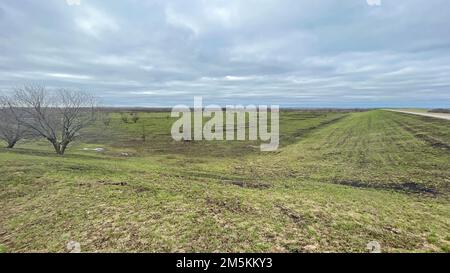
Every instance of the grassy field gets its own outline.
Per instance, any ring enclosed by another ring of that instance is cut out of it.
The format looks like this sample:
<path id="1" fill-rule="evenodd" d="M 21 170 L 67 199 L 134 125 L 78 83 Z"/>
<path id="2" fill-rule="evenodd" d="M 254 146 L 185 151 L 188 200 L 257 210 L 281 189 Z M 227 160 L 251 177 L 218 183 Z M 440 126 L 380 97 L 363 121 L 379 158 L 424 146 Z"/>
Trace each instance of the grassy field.
<path id="1" fill-rule="evenodd" d="M 365 112 L 288 111 L 280 113 L 281 149 L 273 153 L 260 153 L 257 142 L 174 142 L 170 136 L 171 119 L 168 113 L 141 113 L 138 123 L 122 123 L 119 113 L 113 113 L 111 125 L 97 124 L 86 130 L 80 140 L 72 145 L 64 157 L 54 155 L 47 142 L 25 141 L 12 150 L 0 149 L 0 252 L 64 252 L 68 240 L 79 241 L 83 252 L 303 252 L 366 252 L 367 243 L 374 240 L 380 242 L 383 252 L 450 252 L 450 121 L 379 110 Z M 104 147 L 103 153 L 82 149 Z M 144 129 L 146 133 L 145 141 L 141 138 Z"/>

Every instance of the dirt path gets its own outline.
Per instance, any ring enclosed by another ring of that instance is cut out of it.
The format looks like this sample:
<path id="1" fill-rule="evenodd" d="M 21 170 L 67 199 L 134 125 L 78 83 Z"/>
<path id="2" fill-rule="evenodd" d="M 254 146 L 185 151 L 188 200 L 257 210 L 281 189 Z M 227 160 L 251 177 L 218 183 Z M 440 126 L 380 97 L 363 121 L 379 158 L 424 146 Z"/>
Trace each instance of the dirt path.
<path id="1" fill-rule="evenodd" d="M 390 111 L 402 113 L 418 115 L 424 116 L 437 118 L 441 119 L 450 120 L 450 114 L 442 113 L 435 113 L 419 112 L 402 110 L 385 109 L 385 110 Z"/>

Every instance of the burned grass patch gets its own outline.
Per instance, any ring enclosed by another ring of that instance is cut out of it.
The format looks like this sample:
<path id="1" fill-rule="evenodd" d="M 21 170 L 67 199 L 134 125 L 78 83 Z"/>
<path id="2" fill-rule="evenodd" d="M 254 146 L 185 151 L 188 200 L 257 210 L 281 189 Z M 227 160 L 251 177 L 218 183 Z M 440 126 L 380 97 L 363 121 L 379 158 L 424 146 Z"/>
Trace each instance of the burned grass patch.
<path id="1" fill-rule="evenodd" d="M 359 188 L 367 188 L 385 190 L 393 190 L 408 193 L 424 195 L 436 196 L 440 194 L 436 189 L 420 184 L 413 182 L 394 183 L 378 182 L 368 182 L 356 180 L 333 180 L 333 183 L 352 187 Z"/>

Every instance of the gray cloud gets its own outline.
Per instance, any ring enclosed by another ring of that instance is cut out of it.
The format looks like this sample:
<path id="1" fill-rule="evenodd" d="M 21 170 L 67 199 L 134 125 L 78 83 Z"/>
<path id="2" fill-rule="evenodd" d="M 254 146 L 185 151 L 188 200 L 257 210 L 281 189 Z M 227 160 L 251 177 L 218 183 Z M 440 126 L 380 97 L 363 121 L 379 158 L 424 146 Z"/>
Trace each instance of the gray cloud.
<path id="1" fill-rule="evenodd" d="M 178 103 L 192 103 L 193 95 L 203 95 L 206 102 L 224 103 L 275 103 L 284 106 L 403 106 L 450 107 L 450 36 L 447 29 L 450 22 L 450 11 L 446 0 L 383 0 L 381 6 L 368 6 L 365 0 L 334 1 L 330 0 L 309 1 L 289 0 L 240 0 L 107 1 L 81 0 L 81 5 L 68 6 L 65 0 L 36 1 L 28 0 L 19 1 L 5 0 L 0 3 L 0 92 L 6 92 L 15 86 L 30 82 L 40 82 L 51 88 L 68 87 L 93 91 L 106 105 L 171 106 Z"/>

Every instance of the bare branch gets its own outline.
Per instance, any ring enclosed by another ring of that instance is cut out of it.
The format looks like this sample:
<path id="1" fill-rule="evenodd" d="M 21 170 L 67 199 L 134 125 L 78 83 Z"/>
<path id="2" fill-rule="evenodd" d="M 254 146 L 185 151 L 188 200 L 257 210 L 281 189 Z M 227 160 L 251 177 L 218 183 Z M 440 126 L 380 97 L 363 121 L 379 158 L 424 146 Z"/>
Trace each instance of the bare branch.
<path id="1" fill-rule="evenodd" d="M 7 148 L 13 148 L 17 142 L 27 136 L 28 131 L 26 127 L 21 123 L 19 117 L 23 115 L 23 111 L 20 111 L 15 104 L 11 97 L 3 96 L 0 99 L 0 138 L 7 142 Z"/>

